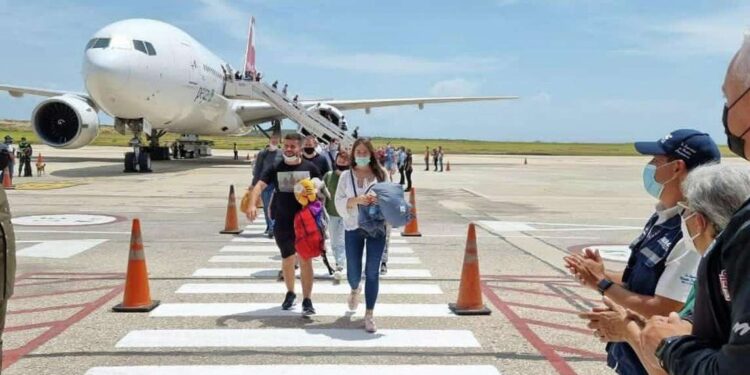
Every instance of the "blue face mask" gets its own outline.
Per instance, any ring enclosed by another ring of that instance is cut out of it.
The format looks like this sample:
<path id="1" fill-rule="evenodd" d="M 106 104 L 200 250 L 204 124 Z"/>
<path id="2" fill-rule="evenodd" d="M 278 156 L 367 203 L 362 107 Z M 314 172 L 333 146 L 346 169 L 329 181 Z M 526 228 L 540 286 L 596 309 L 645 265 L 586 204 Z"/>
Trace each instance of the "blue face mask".
<path id="1" fill-rule="evenodd" d="M 655 175 L 657 168 L 654 164 L 647 164 L 643 171 L 643 184 L 646 191 L 652 196 L 657 199 L 660 199 L 661 194 L 663 190 L 663 185 L 655 180 Z"/>
<path id="2" fill-rule="evenodd" d="M 369 155 L 365 157 L 355 157 L 355 162 L 357 166 L 365 166 L 369 164 L 370 160 L 370 156 Z"/>
<path id="3" fill-rule="evenodd" d="M 655 180 L 655 176 L 657 169 L 665 166 L 671 164 L 671 162 L 658 167 L 652 164 L 647 164 L 643 171 L 643 184 L 646 191 L 653 197 L 658 200 L 660 199 L 662 193 L 665 185 Z M 668 182 L 675 178 L 674 177 L 667 181 Z"/>

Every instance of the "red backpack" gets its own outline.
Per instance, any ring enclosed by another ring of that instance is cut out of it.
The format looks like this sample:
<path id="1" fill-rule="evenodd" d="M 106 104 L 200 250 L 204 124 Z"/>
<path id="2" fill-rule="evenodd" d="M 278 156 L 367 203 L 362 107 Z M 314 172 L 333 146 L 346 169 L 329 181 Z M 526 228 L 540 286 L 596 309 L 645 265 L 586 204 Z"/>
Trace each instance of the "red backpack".
<path id="1" fill-rule="evenodd" d="M 309 207 L 305 207 L 295 214 L 294 219 L 295 245 L 298 256 L 304 259 L 310 259 L 321 255 L 324 244 L 324 239 L 318 227 L 315 217 Z"/>

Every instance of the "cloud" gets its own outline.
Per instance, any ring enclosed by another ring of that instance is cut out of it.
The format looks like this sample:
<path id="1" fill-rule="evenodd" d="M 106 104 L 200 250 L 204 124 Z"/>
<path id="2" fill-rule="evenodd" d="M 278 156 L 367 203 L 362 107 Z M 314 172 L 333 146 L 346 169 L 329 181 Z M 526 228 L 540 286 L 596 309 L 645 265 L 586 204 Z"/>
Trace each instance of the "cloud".
<path id="1" fill-rule="evenodd" d="M 744 33 L 750 23 L 746 15 L 750 12 L 750 6 L 742 6 L 732 9 L 726 9 L 715 13 L 698 16 L 666 20 L 644 19 L 645 18 L 615 20 L 614 28 L 626 31 L 619 36 L 632 46 L 615 50 L 618 54 L 641 56 L 671 57 L 676 58 L 702 55 L 707 56 L 725 56 L 735 51 L 741 44 Z"/>
<path id="2" fill-rule="evenodd" d="M 445 59 L 431 59 L 413 56 L 383 53 L 348 53 L 334 52 L 328 53 L 307 51 L 310 53 L 300 54 L 290 54 L 283 58 L 283 62 L 329 69 L 338 69 L 356 72 L 383 74 L 428 74 L 485 72 L 498 70 L 508 65 L 507 61 L 501 59 L 488 57 L 456 57 Z"/>
<path id="3" fill-rule="evenodd" d="M 484 72 L 499 70 L 514 62 L 514 58 L 502 58 L 478 56 L 461 56 L 446 58 L 431 58 L 374 51 L 342 51 L 332 46 L 306 35 L 284 35 L 265 24 L 257 39 L 258 46 L 263 49 L 265 53 L 274 54 L 275 62 L 314 68 L 333 69 L 364 73 L 385 74 L 420 74 Z M 215 24 L 228 36 L 244 41 L 247 36 L 247 23 L 252 15 L 235 4 L 224 0 L 198 0 L 201 6 L 196 9 L 196 17 Z"/>
<path id="4" fill-rule="evenodd" d="M 475 82 L 460 78 L 440 81 L 434 84 L 430 90 L 430 94 L 433 96 L 473 96 L 478 94 L 480 83 Z"/>

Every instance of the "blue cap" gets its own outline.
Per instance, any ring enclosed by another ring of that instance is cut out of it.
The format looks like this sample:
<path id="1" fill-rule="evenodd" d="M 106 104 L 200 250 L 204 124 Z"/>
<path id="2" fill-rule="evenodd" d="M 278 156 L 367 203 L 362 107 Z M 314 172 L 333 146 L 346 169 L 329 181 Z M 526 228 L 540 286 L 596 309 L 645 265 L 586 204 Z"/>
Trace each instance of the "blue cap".
<path id="1" fill-rule="evenodd" d="M 656 142 L 635 142 L 635 149 L 640 153 L 646 155 L 662 155 L 671 157 L 685 161 L 687 168 L 692 169 L 700 165 L 719 162 L 721 158 L 720 152 L 717 146 L 710 136 L 706 133 L 691 129 L 680 129 L 672 132 Z"/>

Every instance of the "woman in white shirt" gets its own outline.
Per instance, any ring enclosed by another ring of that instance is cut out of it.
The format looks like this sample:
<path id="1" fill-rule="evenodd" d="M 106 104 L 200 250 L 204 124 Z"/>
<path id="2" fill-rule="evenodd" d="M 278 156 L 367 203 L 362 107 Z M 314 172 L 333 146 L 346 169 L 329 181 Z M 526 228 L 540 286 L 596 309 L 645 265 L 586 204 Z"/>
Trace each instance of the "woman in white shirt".
<path id="1" fill-rule="evenodd" d="M 366 192 L 371 186 L 386 179 L 386 174 L 377 160 L 374 149 L 370 141 L 359 137 L 352 147 L 351 169 L 343 172 L 340 177 L 335 197 L 336 209 L 344 219 L 346 258 L 347 256 L 347 278 L 352 290 L 348 299 L 349 309 L 356 310 L 359 303 L 360 286 L 362 271 L 362 259 L 365 254 L 365 300 L 366 304 L 365 323 L 365 330 L 371 333 L 375 332 L 376 328 L 373 318 L 373 311 L 378 294 L 380 265 L 386 243 L 385 226 L 383 222 L 383 231 L 376 234 L 369 234 L 359 226 L 359 206 L 370 206 L 377 203 L 377 197 Z"/>

